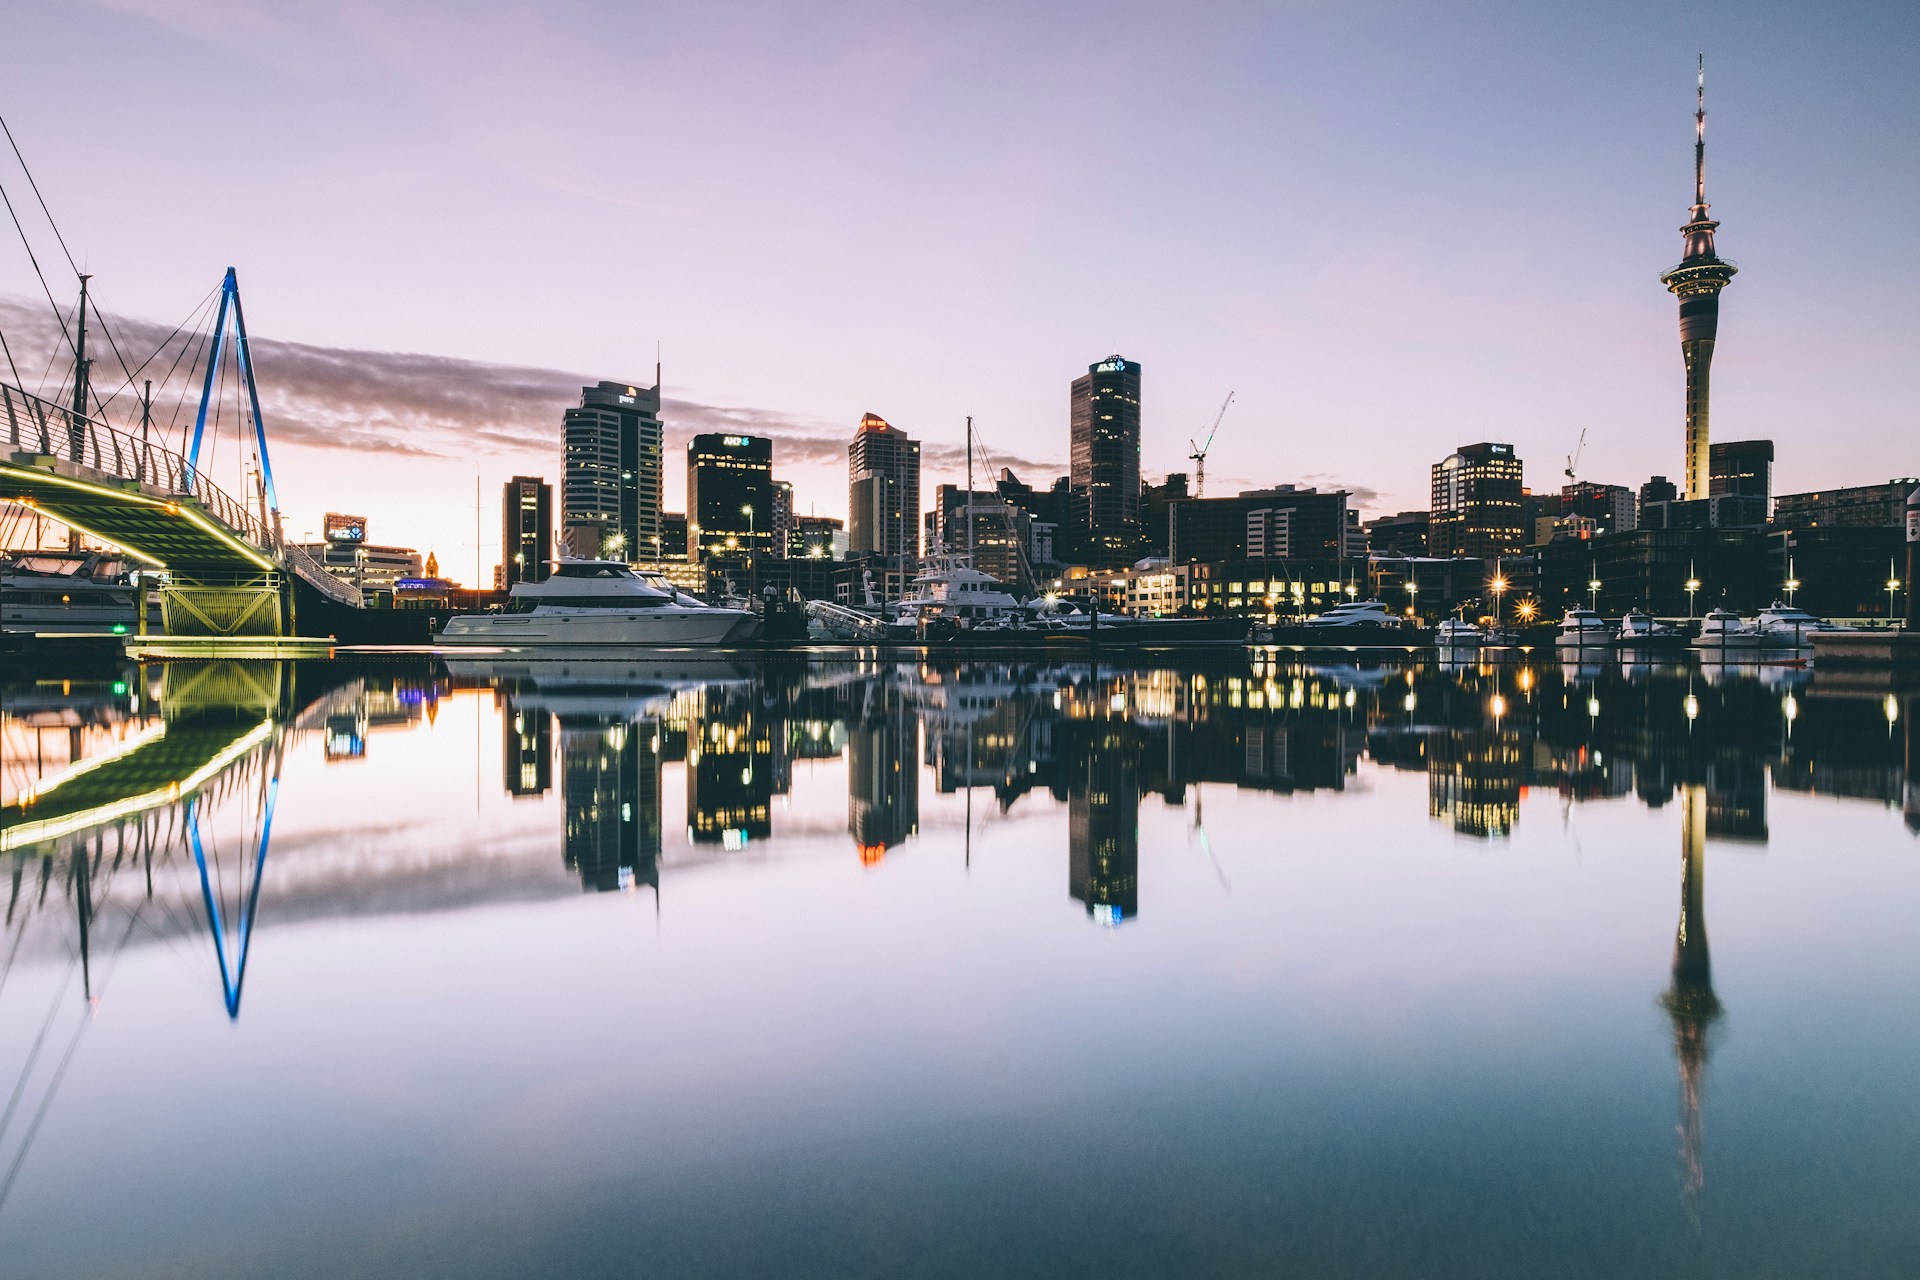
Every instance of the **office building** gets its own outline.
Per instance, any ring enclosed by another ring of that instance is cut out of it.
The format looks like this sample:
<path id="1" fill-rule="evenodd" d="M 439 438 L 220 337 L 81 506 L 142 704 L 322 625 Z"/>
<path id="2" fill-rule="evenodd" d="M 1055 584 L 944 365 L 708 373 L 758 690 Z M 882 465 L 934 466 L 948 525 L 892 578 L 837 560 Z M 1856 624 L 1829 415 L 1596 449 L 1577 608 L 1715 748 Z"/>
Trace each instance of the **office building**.
<path id="1" fill-rule="evenodd" d="M 660 416 L 659 370 L 652 388 L 609 382 L 583 388 L 580 405 L 564 414 L 563 536 L 569 555 L 582 558 L 614 558 L 635 561 L 650 557 L 660 530 L 663 432 Z"/>
<path id="2" fill-rule="evenodd" d="M 1626 486 L 1581 481 L 1562 486 L 1559 522 L 1578 521 L 1572 531 L 1589 535 L 1632 531 L 1637 525 L 1637 504 L 1635 492 Z"/>
<path id="3" fill-rule="evenodd" d="M 1012 588 L 1027 592 L 1034 587 L 1031 516 L 1023 509 L 1001 497 L 997 491 L 975 491 L 970 494 L 957 486 L 941 485 L 936 489 L 934 506 L 926 516 L 927 546 L 955 551 L 971 550 L 975 568 Z"/>
<path id="4" fill-rule="evenodd" d="M 772 481 L 771 554 L 781 559 L 788 555 L 793 535 L 797 527 L 795 518 L 793 486 L 789 481 Z"/>
<path id="5" fill-rule="evenodd" d="M 422 579 L 424 571 L 420 552 L 412 548 L 374 544 L 367 541 L 368 525 L 364 517 L 330 512 L 325 515 L 323 541 L 299 544 L 300 548 L 318 561 L 329 574 L 369 592 L 391 592 L 399 579 Z"/>
<path id="6" fill-rule="evenodd" d="M 1660 277 L 1662 282 L 1678 299 L 1681 339 L 1686 376 L 1685 431 L 1685 498 L 1707 499 L 1711 494 L 1711 455 L 1709 435 L 1710 370 L 1717 334 L 1719 295 L 1739 269 L 1733 263 L 1717 257 L 1714 233 L 1720 224 L 1710 217 L 1704 195 L 1704 71 L 1697 89 L 1695 161 L 1695 196 L 1688 223 L 1680 229 L 1686 244 L 1681 262 Z"/>
<path id="7" fill-rule="evenodd" d="M 541 582 L 548 577 L 553 556 L 552 487 L 539 477 L 515 476 L 506 483 L 503 494 L 502 569 L 499 580 L 500 586 L 508 590 L 518 582 Z"/>
<path id="8" fill-rule="evenodd" d="M 1431 468 L 1429 550 L 1433 556 L 1464 556 L 1484 559 L 1520 552 L 1528 540 L 1523 525 L 1523 465 L 1510 444 L 1485 442 L 1464 446 Z"/>
<path id="9" fill-rule="evenodd" d="M 911 562 L 920 555 L 920 443 L 876 414 L 864 414 L 849 448 L 849 554 L 899 557 Z"/>
<path id="10" fill-rule="evenodd" d="M 789 537 L 787 557 L 797 559 L 844 559 L 848 545 L 844 522 L 837 518 L 808 515 L 796 517 L 795 526 Z"/>
<path id="11" fill-rule="evenodd" d="M 688 556 L 688 519 L 684 513 L 662 512 L 658 560 L 686 560 Z"/>
<path id="12" fill-rule="evenodd" d="M 1709 496 L 1737 495 L 1756 497 L 1771 503 L 1771 470 L 1775 455 L 1774 444 L 1770 439 L 1715 443 L 1710 446 Z"/>
<path id="13" fill-rule="evenodd" d="M 1906 503 L 1910 494 L 1920 487 L 1920 479 L 1910 477 L 1890 480 L 1884 484 L 1848 487 L 1801 493 L 1780 495 L 1774 510 L 1774 524 L 1784 528 L 1805 528 L 1843 526 L 1904 528 Z"/>
<path id="14" fill-rule="evenodd" d="M 1080 550 L 1089 563 L 1110 568 L 1132 562 L 1140 531 L 1141 365 L 1115 355 L 1090 366 L 1088 373 L 1072 381 L 1070 400 L 1070 490 L 1086 541 Z"/>
<path id="15" fill-rule="evenodd" d="M 688 447 L 688 559 L 695 562 L 716 554 L 769 554 L 773 539 L 772 443 L 770 438 L 727 434 L 703 434 L 694 436 Z"/>
<path id="16" fill-rule="evenodd" d="M 1365 525 L 1368 549 L 1372 554 L 1395 556 L 1426 556 L 1430 523 L 1430 512 L 1422 510 L 1404 512 L 1377 517 Z"/>
<path id="17" fill-rule="evenodd" d="M 1176 501 L 1170 506 L 1169 559 L 1176 563 L 1277 559 L 1339 558 L 1350 553 L 1364 554 L 1361 531 L 1346 491 L 1321 492 L 1313 488 L 1285 485 L 1243 492 L 1233 497 Z"/>

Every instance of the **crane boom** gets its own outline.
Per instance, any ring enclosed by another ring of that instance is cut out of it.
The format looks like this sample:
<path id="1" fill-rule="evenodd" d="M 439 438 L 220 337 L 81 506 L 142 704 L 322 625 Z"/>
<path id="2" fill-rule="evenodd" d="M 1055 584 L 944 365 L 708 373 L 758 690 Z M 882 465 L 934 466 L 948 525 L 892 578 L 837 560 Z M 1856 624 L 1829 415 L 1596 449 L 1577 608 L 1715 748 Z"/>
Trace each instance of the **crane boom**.
<path id="1" fill-rule="evenodd" d="M 1195 443 L 1190 437 L 1190 444 L 1192 451 L 1189 456 L 1196 463 L 1195 482 L 1195 498 L 1204 497 L 1204 483 L 1206 458 L 1225 413 L 1232 402 L 1235 392 L 1230 391 L 1216 415 L 1204 444 Z"/>
<path id="2" fill-rule="evenodd" d="M 1577 442 L 1575 451 L 1568 456 L 1565 474 L 1569 480 L 1575 479 L 1577 467 L 1584 450 L 1584 445 L 1587 434 L 1587 429 L 1583 427 Z"/>

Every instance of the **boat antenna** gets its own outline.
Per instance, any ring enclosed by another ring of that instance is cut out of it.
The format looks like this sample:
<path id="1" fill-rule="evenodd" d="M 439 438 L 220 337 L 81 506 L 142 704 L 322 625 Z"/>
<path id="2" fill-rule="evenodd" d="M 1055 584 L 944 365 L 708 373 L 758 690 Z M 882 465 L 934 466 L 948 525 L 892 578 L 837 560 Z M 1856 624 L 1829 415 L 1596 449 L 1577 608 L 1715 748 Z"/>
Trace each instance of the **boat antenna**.
<path id="1" fill-rule="evenodd" d="M 967 522 L 967 553 L 971 564 L 975 548 L 973 474 L 973 427 L 971 415 L 966 417 L 966 468 L 967 490 L 966 500 Z"/>

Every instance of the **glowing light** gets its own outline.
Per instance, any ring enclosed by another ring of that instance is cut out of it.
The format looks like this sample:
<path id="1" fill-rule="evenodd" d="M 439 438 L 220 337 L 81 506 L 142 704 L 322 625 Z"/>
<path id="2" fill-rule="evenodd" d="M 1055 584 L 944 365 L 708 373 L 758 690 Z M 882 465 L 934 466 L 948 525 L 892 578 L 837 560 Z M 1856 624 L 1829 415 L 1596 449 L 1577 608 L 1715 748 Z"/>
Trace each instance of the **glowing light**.
<path id="1" fill-rule="evenodd" d="M 1491 699 L 1489 705 L 1490 711 L 1496 718 L 1504 716 L 1507 710 L 1507 704 L 1505 698 L 1501 695 L 1496 694 Z"/>
<path id="2" fill-rule="evenodd" d="M 1600 704 L 1597 698 L 1590 696 L 1587 702 L 1587 712 L 1590 717 L 1597 717 L 1600 711 Z"/>
<path id="3" fill-rule="evenodd" d="M 1899 719 L 1899 705 L 1893 694 L 1887 694 L 1883 703 L 1883 709 L 1886 720 L 1890 726 Z"/>
<path id="4" fill-rule="evenodd" d="M 1690 721 L 1696 719 L 1699 713 L 1700 705 L 1696 696 L 1689 694 L 1685 701 L 1685 714 Z"/>
<path id="5" fill-rule="evenodd" d="M 1790 722 L 1797 719 L 1798 709 L 1797 700 L 1789 693 L 1783 698 L 1782 709 L 1784 717 Z"/>
<path id="6" fill-rule="evenodd" d="M 1403 699 L 1403 708 L 1408 712 L 1412 712 L 1416 709 L 1417 703 L 1416 695 L 1412 692 L 1408 692 Z"/>

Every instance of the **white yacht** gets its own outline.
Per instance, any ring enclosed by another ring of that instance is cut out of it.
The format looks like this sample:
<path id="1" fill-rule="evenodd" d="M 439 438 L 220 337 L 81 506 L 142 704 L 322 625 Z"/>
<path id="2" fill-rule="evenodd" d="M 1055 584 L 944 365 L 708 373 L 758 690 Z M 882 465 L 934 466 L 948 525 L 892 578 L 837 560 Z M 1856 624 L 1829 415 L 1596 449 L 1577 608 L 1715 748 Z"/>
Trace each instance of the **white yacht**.
<path id="1" fill-rule="evenodd" d="M 1391 612 L 1386 604 L 1377 600 L 1351 602 L 1339 605 L 1306 621 L 1304 625 L 1310 628 L 1339 628 L 1366 627 L 1399 629 L 1402 625 L 1402 619 Z"/>
<path id="2" fill-rule="evenodd" d="M 1754 627 L 1765 636 L 1774 647 L 1810 648 L 1812 634 L 1844 630 L 1791 605 L 1776 601 L 1769 608 L 1760 611 Z"/>
<path id="3" fill-rule="evenodd" d="M 749 610 L 682 604 L 675 593 L 647 584 L 622 561 L 561 560 L 545 582 L 515 584 L 504 612 L 449 617 L 436 640 L 448 646 L 490 646 L 503 648 L 713 646 L 751 639 L 759 623 Z"/>
<path id="4" fill-rule="evenodd" d="M 923 622 L 946 621 L 962 629 L 1001 627 L 1026 621 L 1027 615 L 1019 601 L 991 576 L 973 567 L 966 554 L 944 553 L 927 557 L 898 607 L 892 626 L 897 632 L 916 637 Z"/>
<path id="5" fill-rule="evenodd" d="M 1450 617 L 1441 622 L 1435 631 L 1434 645 L 1441 650 L 1478 649 L 1489 640 L 1482 628 L 1461 619 Z"/>
<path id="6" fill-rule="evenodd" d="M 1605 648 L 1615 645 L 1614 631 L 1596 611 L 1574 607 L 1566 610 L 1556 640 L 1558 646 L 1568 648 Z"/>
<path id="7" fill-rule="evenodd" d="M 96 552 L 31 551 L 0 557 L 0 631 L 126 634 L 137 629 L 136 588 L 129 579 L 130 566 L 123 560 Z M 149 600 L 150 618 L 158 623 L 158 593 Z"/>
<path id="8" fill-rule="evenodd" d="M 1653 651 L 1683 646 L 1684 638 L 1675 628 L 1657 621 L 1651 615 L 1636 609 L 1623 616 L 1617 633 L 1617 644 L 1622 650 L 1641 651 Z"/>
<path id="9" fill-rule="evenodd" d="M 1723 653 L 1750 653 L 1767 646 L 1769 638 L 1757 628 L 1748 625 L 1736 614 L 1724 609 L 1716 608 L 1707 613 L 1702 621 L 1699 634 L 1690 643 L 1695 650 Z"/>

